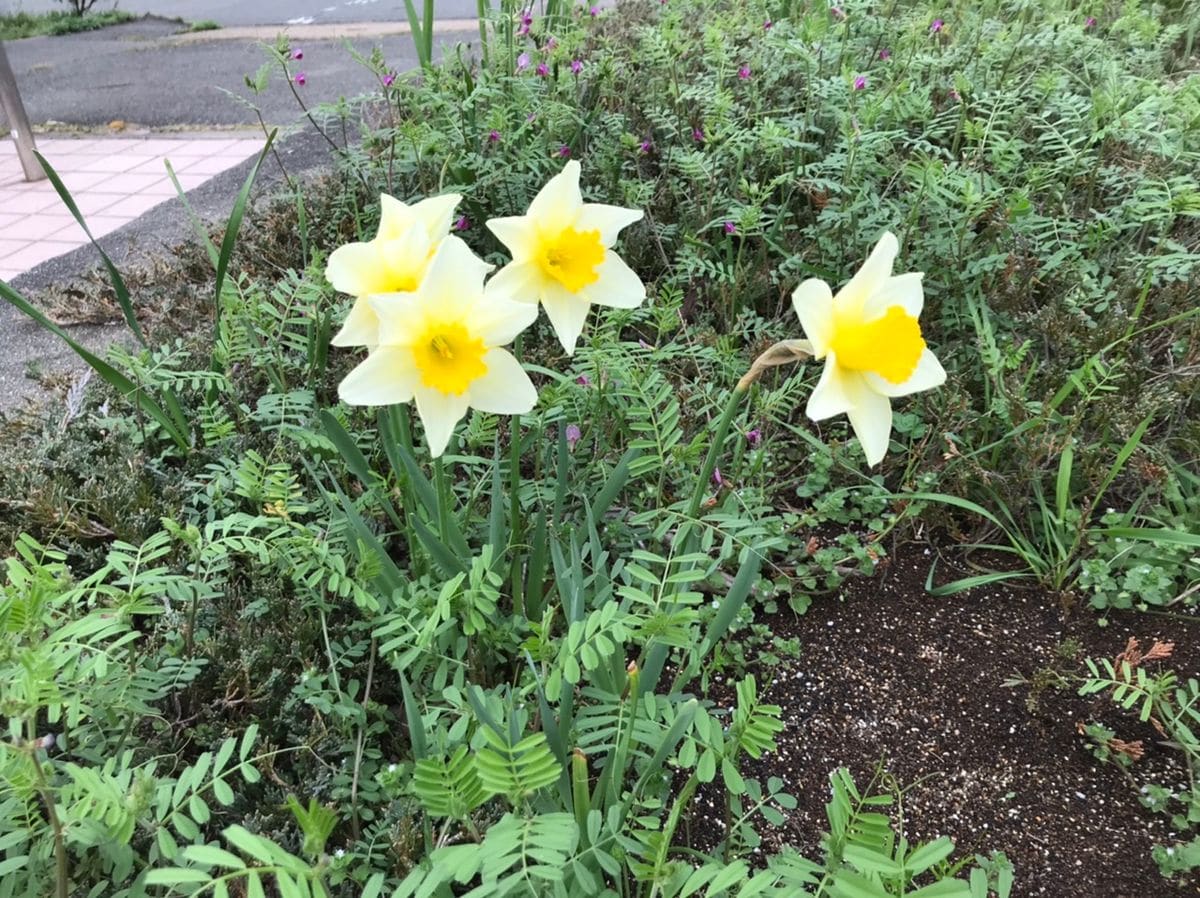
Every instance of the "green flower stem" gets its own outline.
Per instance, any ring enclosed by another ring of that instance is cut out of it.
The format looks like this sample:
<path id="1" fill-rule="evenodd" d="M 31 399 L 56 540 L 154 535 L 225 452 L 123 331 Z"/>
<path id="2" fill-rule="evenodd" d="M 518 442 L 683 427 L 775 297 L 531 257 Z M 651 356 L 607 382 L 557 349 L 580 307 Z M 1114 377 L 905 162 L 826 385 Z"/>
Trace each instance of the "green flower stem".
<path id="1" fill-rule="evenodd" d="M 414 448 L 408 405 L 385 407 L 380 414 L 379 421 L 385 439 L 394 439 L 404 451 L 411 454 Z M 417 505 L 409 478 L 397 462 L 393 462 L 393 472 L 399 484 L 403 512 L 406 516 L 414 513 Z M 404 533 L 408 551 L 409 564 L 415 564 L 420 556 L 415 536 L 411 527 L 406 527 Z"/>
<path id="2" fill-rule="evenodd" d="M 522 556 L 517 547 L 521 545 L 524 537 L 519 496 L 520 480 L 521 428 L 521 415 L 513 415 L 510 419 L 509 506 L 509 547 L 511 553 L 510 585 L 514 614 L 524 617 L 526 611 L 525 606 Z M 523 335 L 518 333 L 513 345 L 513 354 L 519 364 L 522 360 Z"/>
<path id="3" fill-rule="evenodd" d="M 685 513 L 685 520 L 694 520 L 708 491 L 708 485 L 715 469 L 721 448 L 728 434 L 733 418 L 749 388 L 748 384 L 740 382 L 731 393 L 712 439 L 692 495 Z"/>
<path id="4" fill-rule="evenodd" d="M 436 493 L 438 506 L 437 511 L 439 537 L 443 544 L 449 545 L 449 524 L 451 509 L 451 489 L 446 475 L 443 456 L 439 456 L 433 461 Z"/>

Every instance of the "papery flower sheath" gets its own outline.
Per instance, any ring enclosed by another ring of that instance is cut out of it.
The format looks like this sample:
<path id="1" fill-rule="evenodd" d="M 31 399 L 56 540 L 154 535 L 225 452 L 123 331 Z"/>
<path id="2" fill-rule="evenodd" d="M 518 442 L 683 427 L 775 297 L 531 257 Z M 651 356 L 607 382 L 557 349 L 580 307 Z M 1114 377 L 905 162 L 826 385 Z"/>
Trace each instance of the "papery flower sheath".
<path id="1" fill-rule="evenodd" d="M 922 273 L 891 274 L 899 246 L 894 234 L 884 233 L 865 263 L 835 296 L 826 282 L 814 278 L 801 283 L 793 293 L 793 303 L 816 360 L 825 360 L 823 373 L 807 404 L 807 415 L 818 421 L 846 413 L 869 463 L 872 467 L 883 459 L 889 443 L 892 420 L 891 399 L 938 387 L 947 379 L 944 369 L 924 341 L 918 319 L 923 307 Z"/>
<path id="2" fill-rule="evenodd" d="M 378 317 L 366 297 L 372 294 L 413 292 L 417 289 L 440 242 L 449 233 L 460 194 L 448 194 L 430 198 L 410 206 L 386 194 L 381 196 L 381 220 L 376 236 L 371 241 L 349 243 L 338 248 L 331 254 L 326 267 L 326 278 L 338 291 L 355 296 L 356 300 L 341 330 L 331 341 L 333 345 L 373 347 L 378 344 Z"/>
<path id="3" fill-rule="evenodd" d="M 379 346 L 339 384 L 339 397 L 348 404 L 374 406 L 415 401 L 431 454 L 436 458 L 443 453 L 457 424 L 471 408 L 496 414 L 522 414 L 532 410 L 538 396 L 530 378 L 513 355 L 503 348 L 536 319 L 536 305 L 484 296 L 483 279 L 491 267 L 476 257 L 462 240 L 451 236 L 442 241 L 418 288 L 413 293 L 371 295 L 368 300 L 378 317 Z"/>
<path id="4" fill-rule="evenodd" d="M 566 353 L 572 355 L 592 304 L 634 309 L 645 300 L 645 285 L 612 249 L 621 229 L 643 218 L 643 211 L 602 204 L 583 203 L 579 184 L 581 165 L 572 160 L 538 192 L 525 215 L 488 220 L 487 226 L 509 250 L 513 260 L 488 281 L 487 294 L 493 297 L 542 304 Z"/>

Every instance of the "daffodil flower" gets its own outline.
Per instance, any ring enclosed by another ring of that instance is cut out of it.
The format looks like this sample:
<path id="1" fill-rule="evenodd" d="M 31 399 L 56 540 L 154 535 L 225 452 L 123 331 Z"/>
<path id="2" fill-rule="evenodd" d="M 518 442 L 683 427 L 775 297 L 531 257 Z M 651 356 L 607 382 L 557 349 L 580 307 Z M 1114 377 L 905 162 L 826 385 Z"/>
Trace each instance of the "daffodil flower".
<path id="1" fill-rule="evenodd" d="M 477 258 L 460 239 L 443 239 L 415 292 L 399 294 L 372 294 L 366 299 L 378 319 L 378 347 L 339 384 L 339 397 L 348 404 L 374 406 L 415 401 L 432 457 L 442 455 L 457 424 L 471 408 L 495 414 L 521 414 L 532 410 L 538 395 L 527 374 L 512 354 L 502 348 L 536 319 L 537 306 L 493 297 L 484 298 L 483 280 L 490 267 Z"/>
<path id="2" fill-rule="evenodd" d="M 411 206 L 385 194 L 380 197 L 381 221 L 375 238 L 367 242 L 354 242 L 339 247 L 331 255 L 326 266 L 326 278 L 336 290 L 355 296 L 356 300 L 341 330 L 331 341 L 335 346 L 366 346 L 371 349 L 378 344 L 379 319 L 366 297 L 373 294 L 413 292 L 417 289 L 439 244 L 449 233 L 455 210 L 462 197 L 457 194 L 448 194 L 427 199 Z"/>
<path id="3" fill-rule="evenodd" d="M 488 296 L 542 304 L 567 355 L 572 355 L 592 304 L 634 309 L 644 301 L 647 291 L 639 278 L 612 249 L 621 229 L 641 219 L 643 212 L 611 205 L 583 203 L 579 184 L 580 164 L 572 160 L 533 198 L 526 215 L 488 220 L 487 226 L 509 250 L 513 260 L 487 282 Z"/>
<path id="4" fill-rule="evenodd" d="M 947 379 L 944 369 L 924 341 L 918 320 L 923 306 L 922 273 L 891 274 L 899 246 L 895 235 L 885 232 L 862 267 L 834 297 L 829 286 L 820 279 L 808 279 L 793 292 L 793 303 L 816 360 L 825 359 L 824 371 L 807 404 L 807 415 L 817 422 L 845 412 L 871 466 L 878 464 L 887 451 L 892 423 L 891 399 L 938 387 Z"/>

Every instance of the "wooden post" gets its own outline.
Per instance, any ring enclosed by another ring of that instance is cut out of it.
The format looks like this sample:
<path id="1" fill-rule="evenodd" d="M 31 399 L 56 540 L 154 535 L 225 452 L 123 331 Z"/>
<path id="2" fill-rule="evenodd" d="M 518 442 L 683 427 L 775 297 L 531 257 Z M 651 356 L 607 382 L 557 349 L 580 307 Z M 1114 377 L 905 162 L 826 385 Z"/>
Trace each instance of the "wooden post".
<path id="1" fill-rule="evenodd" d="M 3 41 L 0 41 L 0 108 L 4 113 L 17 148 L 18 155 L 27 181 L 35 181 L 47 177 L 34 155 L 35 144 L 33 134 L 18 91 L 15 77 L 7 57 Z"/>

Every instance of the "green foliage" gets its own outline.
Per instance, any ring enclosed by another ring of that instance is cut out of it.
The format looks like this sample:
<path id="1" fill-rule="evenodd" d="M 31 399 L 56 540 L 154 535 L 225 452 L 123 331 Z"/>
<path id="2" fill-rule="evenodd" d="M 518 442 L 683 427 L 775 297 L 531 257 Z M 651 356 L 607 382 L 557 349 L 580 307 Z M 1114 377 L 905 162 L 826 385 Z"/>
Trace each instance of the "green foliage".
<path id="1" fill-rule="evenodd" d="M 136 14 L 123 10 L 113 9 L 82 16 L 72 12 L 51 11 L 42 13 L 8 12 L 0 15 L 0 40 L 8 41 L 44 35 L 55 36 L 94 30 L 136 19 Z"/>

